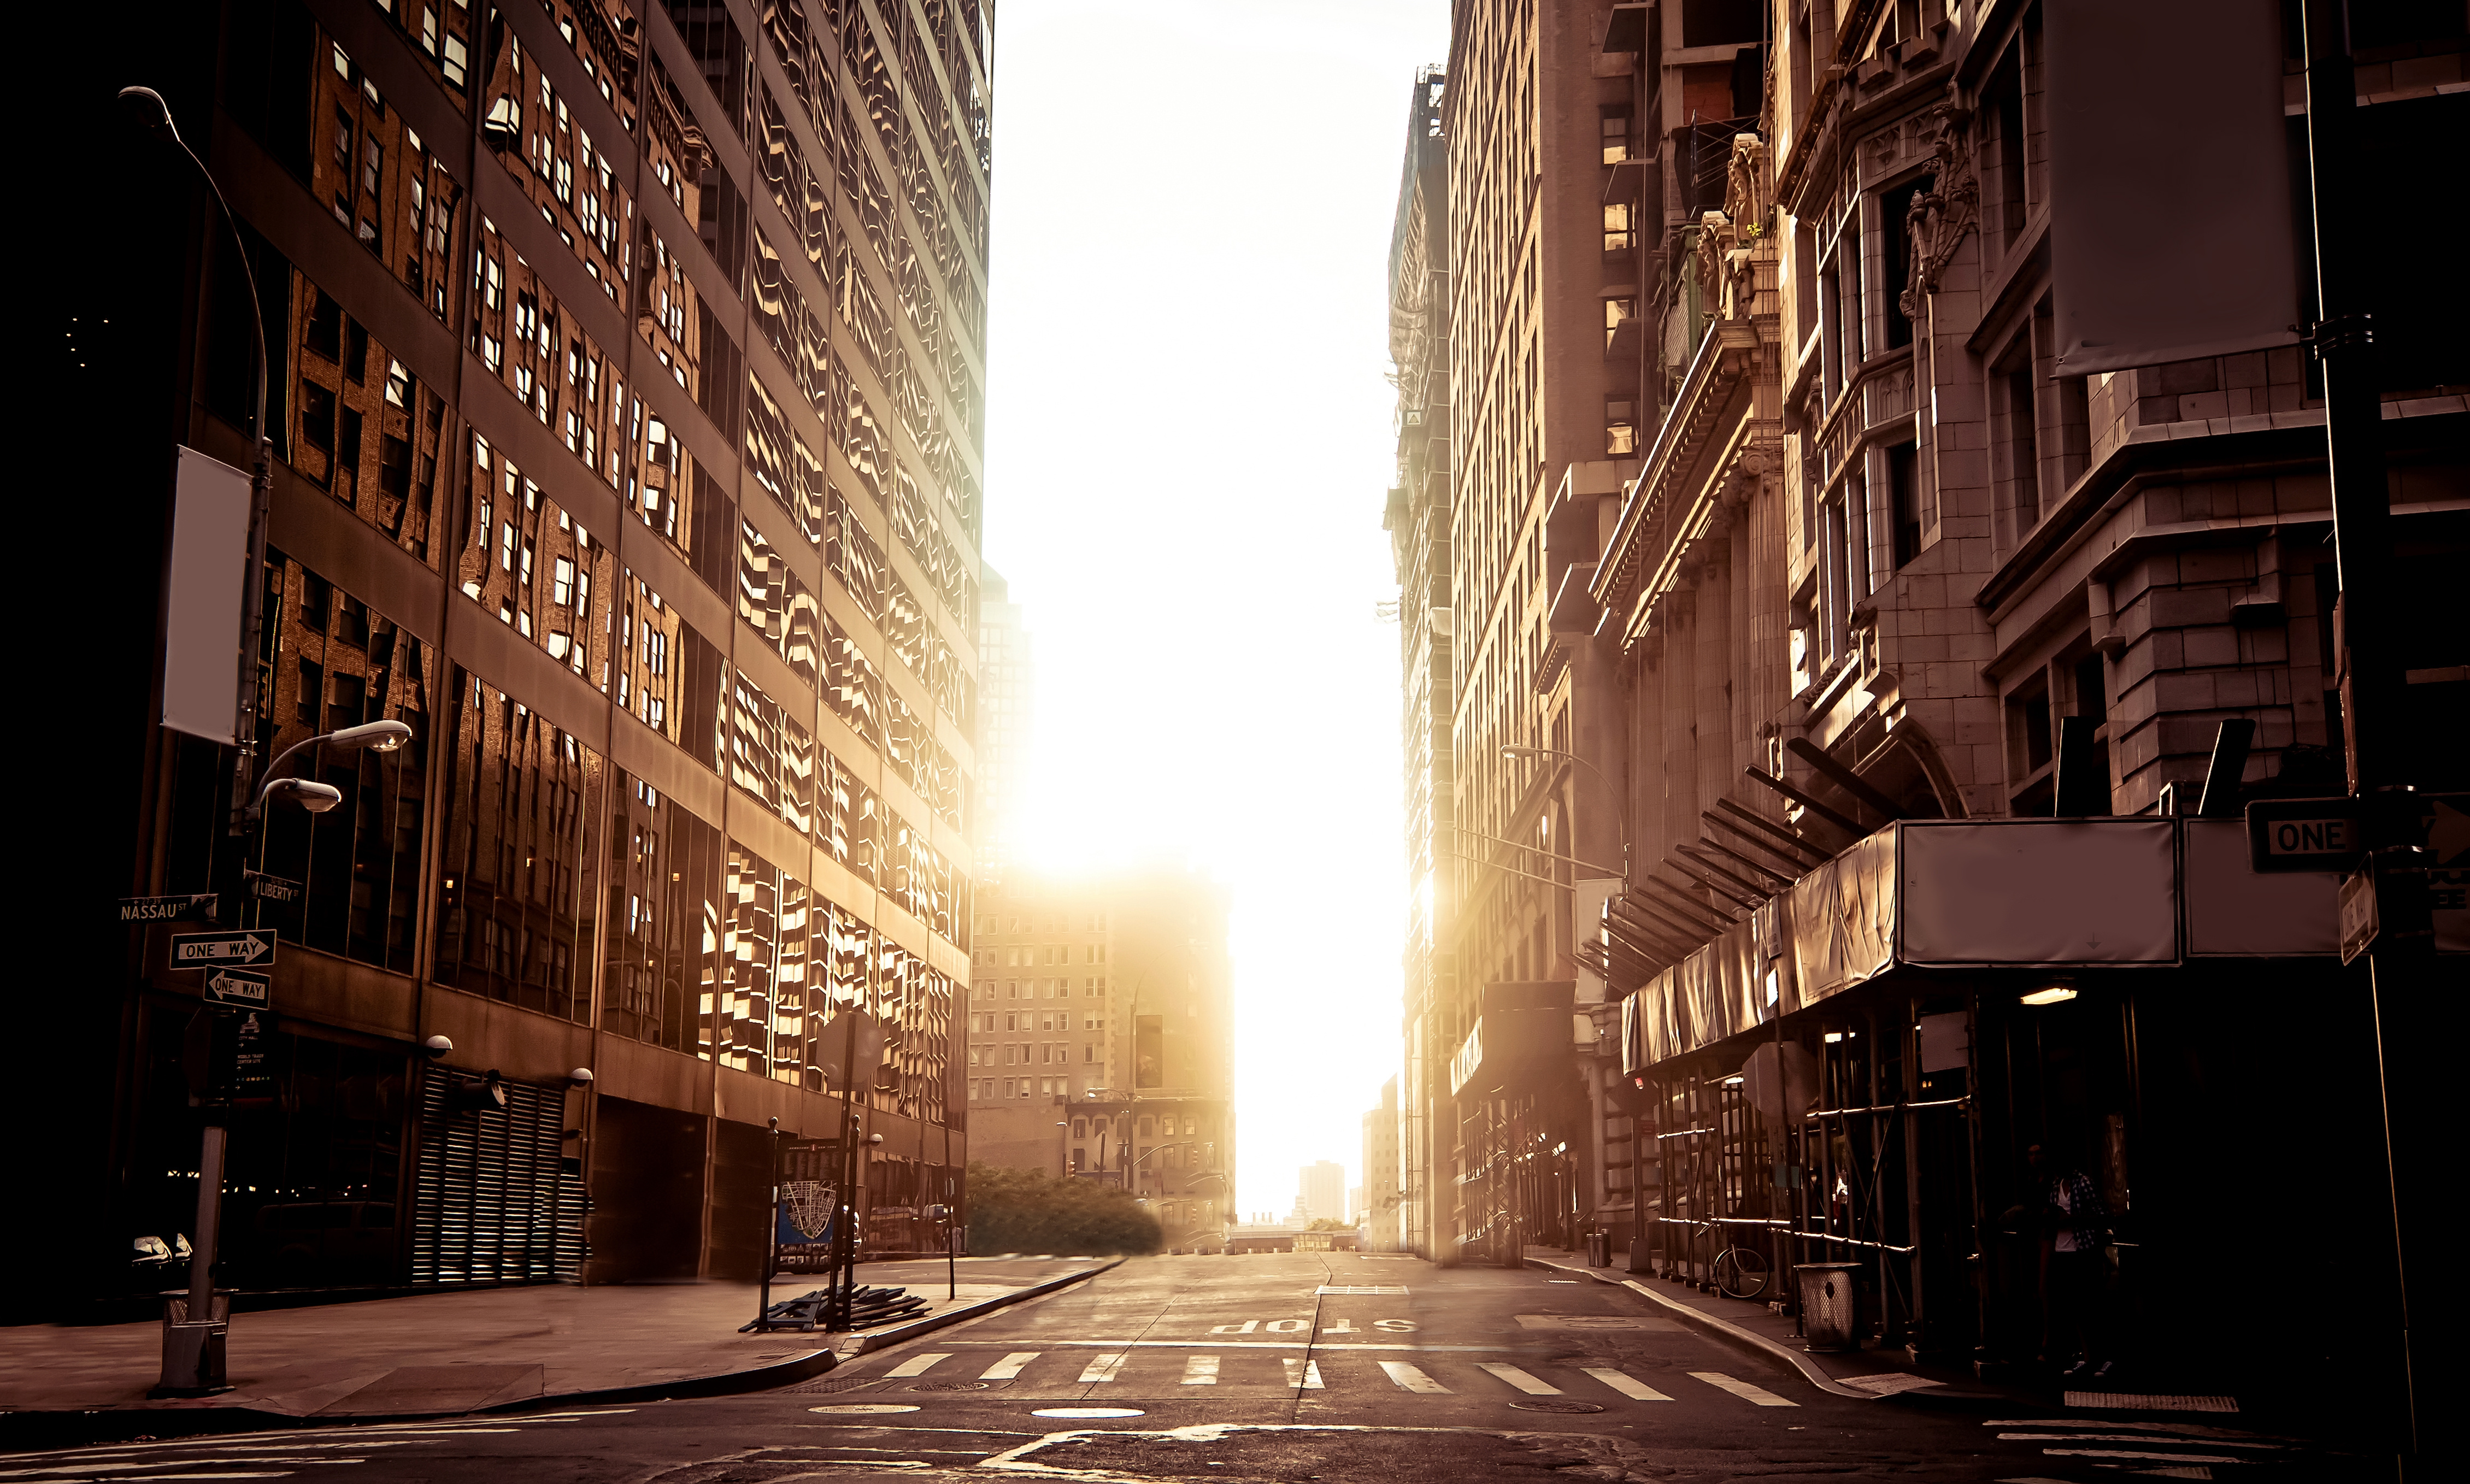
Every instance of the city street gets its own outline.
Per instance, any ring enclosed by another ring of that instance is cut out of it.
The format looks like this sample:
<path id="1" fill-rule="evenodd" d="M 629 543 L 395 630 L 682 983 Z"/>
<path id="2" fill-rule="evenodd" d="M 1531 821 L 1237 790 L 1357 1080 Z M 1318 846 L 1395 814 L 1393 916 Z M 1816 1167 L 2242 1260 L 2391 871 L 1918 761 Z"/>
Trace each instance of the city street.
<path id="1" fill-rule="evenodd" d="M 2088 1480 L 2121 1475 L 2323 1479 L 2349 1476 L 2353 1463 L 2232 1427 L 1852 1401 L 1820 1392 L 1794 1372 L 1713 1341 L 1619 1289 L 1536 1270 L 1438 1269 L 1410 1257 L 1309 1254 L 1136 1259 L 1096 1279 L 857 1359 L 814 1381 L 753 1396 L 69 1450 L 0 1460 L 0 1476 L 26 1481 L 315 1477 L 328 1484 L 521 1477 L 528 1484 L 710 1484 L 1023 1473 L 1088 1479 L 1450 1480 L 1539 1477 L 1713 1481 L 1738 1479 Z"/>

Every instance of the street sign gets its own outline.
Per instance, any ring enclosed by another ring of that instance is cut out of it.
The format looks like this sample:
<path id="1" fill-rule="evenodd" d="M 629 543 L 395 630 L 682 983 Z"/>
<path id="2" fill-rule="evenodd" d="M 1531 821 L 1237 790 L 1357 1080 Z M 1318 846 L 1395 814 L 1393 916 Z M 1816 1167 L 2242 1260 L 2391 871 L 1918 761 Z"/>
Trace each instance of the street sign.
<path id="1" fill-rule="evenodd" d="M 2250 801 L 2246 810 L 2252 870 L 2259 872 L 2342 870 L 2354 867 L 2365 850 L 2357 802 L 2349 798 L 2314 798 Z"/>
<path id="2" fill-rule="evenodd" d="M 2298 871 L 2348 871 L 2359 865 L 2366 852 L 2365 834 L 2359 800 L 2336 797 L 2254 800 L 2246 806 L 2251 870 L 2257 872 Z M 2436 869 L 2470 864 L 2470 794 L 2419 794 L 2398 801 L 2405 810 L 2414 809 L 2414 842 L 2433 850 Z"/>
<path id="3" fill-rule="evenodd" d="M 2343 964 L 2348 965 L 2367 950 L 2378 935 L 2380 928 L 2375 874 L 2371 869 L 2363 868 L 2344 877 L 2338 891 L 2338 924 L 2341 958 Z"/>
<path id="4" fill-rule="evenodd" d="M 209 1003 L 249 1009 L 267 1009 L 269 1003 L 271 979 L 266 975 L 223 968 L 207 969 L 204 983 L 205 998 Z"/>
<path id="5" fill-rule="evenodd" d="M 253 896 L 266 901 L 287 904 L 298 901 L 305 889 L 302 883 L 276 875 L 245 870 L 243 875 L 248 891 Z"/>
<path id="6" fill-rule="evenodd" d="M 172 968 L 211 968 L 221 966 L 263 967 L 270 964 L 275 959 L 276 941 L 271 929 L 223 933 L 174 935 L 170 940 Z"/>
<path id="7" fill-rule="evenodd" d="M 185 920 L 211 920 L 217 905 L 217 893 L 202 893 L 160 896 L 123 898 L 118 901 L 118 918 L 123 923 Z"/>

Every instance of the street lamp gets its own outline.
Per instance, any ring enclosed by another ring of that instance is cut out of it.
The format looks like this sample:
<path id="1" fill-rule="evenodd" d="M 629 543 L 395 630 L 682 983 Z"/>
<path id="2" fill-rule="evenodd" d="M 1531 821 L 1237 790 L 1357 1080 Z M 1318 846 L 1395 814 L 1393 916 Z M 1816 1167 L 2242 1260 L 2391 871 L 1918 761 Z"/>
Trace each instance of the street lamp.
<path id="1" fill-rule="evenodd" d="M 263 303 L 245 241 L 219 183 L 204 163 L 180 136 L 161 95 L 148 86 L 128 86 L 119 91 L 118 98 L 133 106 L 140 122 L 158 139 L 176 148 L 207 184 L 233 241 L 249 294 L 256 378 L 253 423 L 256 445 L 251 475 L 251 501 L 247 539 L 248 564 L 243 593 L 243 614 L 239 642 L 234 742 L 236 747 L 228 834 L 242 836 L 247 828 L 243 800 L 250 797 L 258 703 L 258 657 L 262 641 L 266 535 L 270 499 L 272 445 L 267 423 L 268 359 Z"/>
<path id="2" fill-rule="evenodd" d="M 412 738 L 411 729 L 401 721 L 384 720 L 338 730 L 332 732 L 310 737 L 288 748 L 267 766 L 268 778 L 242 817 L 255 822 L 270 799 L 287 794 L 312 813 L 323 812 L 340 801 L 340 792 L 328 785 L 304 779 L 274 777 L 288 760 L 304 749 L 326 746 L 385 754 L 395 752 Z"/>
<path id="3" fill-rule="evenodd" d="M 1631 857 L 1624 812 L 1620 805 L 1620 794 L 1602 772 L 1585 758 L 1572 752 L 1554 749 L 1504 744 L 1499 750 L 1503 758 L 1552 757 L 1564 758 L 1587 770 L 1597 777 L 1614 802 L 1612 817 L 1620 837 L 1623 862 L 1621 879 L 1625 887 L 1630 870 Z"/>
<path id="4" fill-rule="evenodd" d="M 219 1245 L 220 1209 L 228 1133 L 212 1086 L 201 1109 L 203 1116 L 197 1218 L 198 1238 L 192 1249 L 187 1314 L 183 1323 L 166 1323 L 158 1395 L 198 1395 L 224 1389 L 223 1333 L 213 1314 L 213 1268 Z M 295 777 L 270 777 L 248 803 L 234 813 L 244 828 L 261 822 L 268 803 L 287 800 L 313 814 L 327 812 L 341 802 L 341 792 L 329 784 Z M 301 750 L 325 745 L 384 753 L 398 751 L 413 734 L 407 724 L 389 720 L 364 724 L 308 738 L 279 754 L 267 771 L 271 775 Z M 435 1046 L 445 1038 L 431 1037 L 431 1055 L 444 1055 Z"/>

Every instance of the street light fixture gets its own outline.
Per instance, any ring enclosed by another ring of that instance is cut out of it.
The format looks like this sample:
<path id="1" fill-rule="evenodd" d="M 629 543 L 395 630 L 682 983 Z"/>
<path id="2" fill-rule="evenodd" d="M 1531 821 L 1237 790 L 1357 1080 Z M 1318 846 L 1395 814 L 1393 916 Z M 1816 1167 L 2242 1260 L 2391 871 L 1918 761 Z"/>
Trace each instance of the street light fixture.
<path id="1" fill-rule="evenodd" d="M 386 754 L 397 751 L 412 738 L 411 728 L 400 721 L 386 720 L 367 723 L 307 738 L 285 750 L 266 769 L 268 777 L 245 811 L 245 819 L 259 819 L 266 804 L 280 793 L 288 793 L 311 812 L 323 812 L 340 801 L 341 794 L 331 786 L 303 779 L 272 777 L 296 754 L 305 749 L 327 746 Z"/>
<path id="2" fill-rule="evenodd" d="M 1503 758 L 1556 757 L 1565 758 L 1596 776 L 1613 801 L 1612 817 L 1621 841 L 1623 866 L 1621 879 L 1624 886 L 1630 873 L 1631 856 L 1624 812 L 1621 808 L 1619 791 L 1614 788 L 1610 779 L 1596 765 L 1574 753 L 1554 749 L 1504 744 L 1499 750 Z"/>
<path id="3" fill-rule="evenodd" d="M 258 657 L 262 643 L 267 529 L 270 500 L 272 445 L 267 416 L 269 359 L 263 303 L 246 243 L 217 179 L 178 132 L 162 95 L 148 86 L 121 88 L 117 98 L 134 107 L 139 122 L 159 140 L 178 150 L 206 183 L 230 234 L 249 294 L 256 378 L 253 417 L 255 441 L 247 543 L 248 564 L 243 593 L 242 626 L 239 638 L 233 779 L 228 834 L 245 834 L 251 811 L 243 804 L 253 794 L 251 767 L 259 702 Z"/>

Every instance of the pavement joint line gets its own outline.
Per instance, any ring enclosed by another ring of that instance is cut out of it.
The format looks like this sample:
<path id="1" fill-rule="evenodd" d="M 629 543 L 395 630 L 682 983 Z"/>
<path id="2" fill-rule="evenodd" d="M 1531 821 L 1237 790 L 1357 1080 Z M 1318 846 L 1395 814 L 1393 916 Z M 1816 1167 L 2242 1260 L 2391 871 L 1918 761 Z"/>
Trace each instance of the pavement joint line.
<path id="1" fill-rule="evenodd" d="M 1636 1281 L 1605 1276 L 1584 1266 L 1573 1266 L 1530 1257 L 1524 1259 L 1528 1265 L 1581 1275 L 1601 1283 L 1628 1289 L 1673 1312 L 1685 1321 L 1784 1362 L 1818 1388 L 1832 1395 L 1864 1402 L 1884 1402 L 1896 1393 L 1881 1393 L 1845 1385 L 1831 1378 L 1807 1356 L 1730 1321 L 1675 1301 Z"/>

